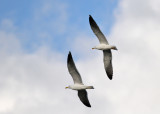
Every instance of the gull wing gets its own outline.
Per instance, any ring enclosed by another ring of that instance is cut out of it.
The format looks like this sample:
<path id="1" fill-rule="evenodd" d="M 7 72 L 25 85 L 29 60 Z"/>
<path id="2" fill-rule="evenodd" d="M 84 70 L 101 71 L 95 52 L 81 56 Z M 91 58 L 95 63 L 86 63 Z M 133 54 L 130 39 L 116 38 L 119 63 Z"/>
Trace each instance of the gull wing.
<path id="1" fill-rule="evenodd" d="M 88 99 L 87 91 L 85 90 L 78 90 L 78 94 L 79 98 L 84 105 L 88 107 L 92 107 L 91 106 Z"/>
<path id="2" fill-rule="evenodd" d="M 91 28 L 94 33 L 98 38 L 100 43 L 103 44 L 109 44 L 104 35 L 101 31 L 98 26 L 90 14 L 89 17 L 89 21 Z"/>
<path id="3" fill-rule="evenodd" d="M 83 84 L 82 81 L 81 77 L 76 67 L 72 57 L 71 52 L 69 52 L 67 60 L 67 64 L 68 70 L 73 79 L 74 83 Z"/>
<path id="4" fill-rule="evenodd" d="M 104 65 L 106 73 L 107 74 L 109 79 L 112 80 L 113 74 L 112 61 L 112 55 L 111 50 L 103 50 L 104 60 L 103 58 L 104 64 Z"/>

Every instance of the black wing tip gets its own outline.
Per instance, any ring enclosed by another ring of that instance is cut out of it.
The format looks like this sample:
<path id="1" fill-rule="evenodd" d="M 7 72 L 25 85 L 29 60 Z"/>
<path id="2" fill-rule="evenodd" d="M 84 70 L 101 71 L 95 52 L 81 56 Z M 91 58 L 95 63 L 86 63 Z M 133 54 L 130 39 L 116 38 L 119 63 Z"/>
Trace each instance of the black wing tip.
<path id="1" fill-rule="evenodd" d="M 72 59 L 72 55 L 70 51 L 69 50 L 67 61 L 68 62 Z"/>
<path id="2" fill-rule="evenodd" d="M 108 75 L 108 77 L 111 81 L 113 79 L 113 75 Z"/>
<path id="3" fill-rule="evenodd" d="M 91 106 L 89 102 L 88 103 L 84 103 L 82 102 L 84 105 L 91 108 Z"/>
<path id="4" fill-rule="evenodd" d="M 91 107 L 91 105 L 89 104 L 85 106 L 92 108 Z"/>
<path id="5" fill-rule="evenodd" d="M 68 57 L 68 58 L 72 56 L 71 52 L 69 50 Z"/>
<path id="6" fill-rule="evenodd" d="M 89 15 L 89 21 L 93 21 L 93 19 L 91 15 Z"/>
<path id="7" fill-rule="evenodd" d="M 91 15 L 89 15 L 89 21 L 91 28 L 93 27 L 94 28 L 98 28 L 98 26 L 94 19 L 93 19 Z"/>
<path id="8" fill-rule="evenodd" d="M 109 77 L 110 80 L 112 80 L 112 77 Z"/>
<path id="9" fill-rule="evenodd" d="M 106 70 L 106 73 L 109 79 L 112 80 L 113 78 L 113 71 L 112 73 Z"/>

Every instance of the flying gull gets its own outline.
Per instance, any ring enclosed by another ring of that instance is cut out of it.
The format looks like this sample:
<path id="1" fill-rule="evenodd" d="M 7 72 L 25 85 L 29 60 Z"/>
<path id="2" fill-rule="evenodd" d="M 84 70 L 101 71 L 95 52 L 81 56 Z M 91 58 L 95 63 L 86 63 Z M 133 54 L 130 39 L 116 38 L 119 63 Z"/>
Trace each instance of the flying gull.
<path id="1" fill-rule="evenodd" d="M 83 84 L 81 77 L 76 67 L 72 57 L 71 52 L 69 52 L 67 60 L 67 64 L 68 70 L 73 79 L 74 83 L 74 85 L 70 85 L 67 87 L 65 87 L 73 90 L 77 90 L 78 92 L 78 94 L 79 98 L 84 105 L 88 107 L 92 107 L 91 106 L 89 102 L 86 89 L 94 89 L 93 86 L 87 86 Z"/>
<path id="2" fill-rule="evenodd" d="M 104 66 L 105 70 L 107 75 L 108 75 L 109 79 L 112 80 L 113 76 L 112 60 L 112 56 L 111 49 L 117 50 L 116 46 L 110 45 L 109 44 L 103 33 L 101 31 L 98 26 L 90 14 L 89 17 L 89 22 L 92 30 L 97 37 L 98 37 L 100 44 L 96 46 L 93 48 L 91 49 L 94 49 L 103 50 L 103 54 L 104 58 L 103 56 Z"/>

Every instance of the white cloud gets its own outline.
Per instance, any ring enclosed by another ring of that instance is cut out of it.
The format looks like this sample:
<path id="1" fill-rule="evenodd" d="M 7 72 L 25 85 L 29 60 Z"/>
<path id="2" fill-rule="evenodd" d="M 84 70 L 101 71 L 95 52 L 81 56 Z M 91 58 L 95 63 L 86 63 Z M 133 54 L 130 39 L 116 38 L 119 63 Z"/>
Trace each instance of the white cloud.
<path id="1" fill-rule="evenodd" d="M 160 65 L 158 63 L 160 57 L 159 53 L 160 47 L 158 41 L 159 41 L 160 33 L 158 32 L 160 24 L 157 18 L 160 16 L 158 12 L 154 10 L 153 6 L 149 4 L 153 2 L 160 3 L 155 0 L 151 1 L 151 0 L 146 1 L 140 0 L 142 1 L 131 1 L 123 0 L 120 5 L 116 12 L 117 16 L 117 21 L 113 27 L 111 36 L 113 41 L 119 49 L 118 55 L 117 53 L 114 60 L 115 66 L 115 72 L 119 73 L 116 77 L 123 82 L 121 83 L 116 82 L 120 87 L 124 87 L 118 90 L 120 91 L 115 92 L 116 95 L 121 95 L 117 92 L 127 92 L 124 96 L 119 97 L 119 103 L 115 102 L 116 113 L 120 113 L 126 114 L 130 113 L 137 114 L 143 113 L 148 114 L 152 113 L 157 114 L 159 113 L 158 107 L 160 103 L 160 100 L 158 96 L 156 96 L 160 94 L 159 90 L 160 88 L 158 80 L 160 79 L 159 76 L 160 73 L 159 70 Z"/>
<path id="2" fill-rule="evenodd" d="M 65 90 L 64 87 L 74 83 L 67 70 L 66 61 L 67 55 L 51 50 L 45 45 L 39 48 L 35 51 L 31 53 L 26 53 L 23 48 L 20 41 L 19 42 L 18 37 L 14 31 L 8 31 L 9 28 L 15 28 L 11 21 L 7 21 L 3 22 L 8 28 L 0 28 L 0 53 L 1 57 L 0 62 L 0 114 L 33 114 L 37 113 L 41 114 L 56 113 L 62 114 L 77 113 L 77 112 L 86 114 L 90 113 L 95 114 L 99 113 L 126 114 L 143 114 L 141 113 L 150 114 L 152 113 L 159 114 L 159 107 L 160 101 L 159 97 L 160 93 L 159 91 L 160 87 L 159 82 L 159 66 L 160 56 L 159 52 L 160 48 L 159 43 L 160 31 L 160 24 L 158 20 L 160 16 L 159 9 L 159 1 L 153 0 L 144 1 L 144 0 L 137 1 L 127 0 L 121 0 L 119 6 L 116 10 L 116 21 L 109 36 L 109 40 L 110 44 L 115 44 L 119 50 L 117 51 L 113 51 L 113 56 L 114 76 L 112 81 L 109 80 L 106 75 L 103 67 L 102 52 L 91 50 L 93 46 L 99 43 L 97 39 L 85 34 L 78 34 L 72 42 L 70 47 L 77 67 L 85 84 L 94 86 L 95 90 L 88 90 L 88 94 L 92 107 L 91 109 L 84 106 L 79 100 L 76 92 L 71 90 Z M 46 14 L 52 9 L 49 4 L 43 6 L 42 11 Z M 46 33 L 45 36 L 49 34 Z"/>
<path id="3" fill-rule="evenodd" d="M 12 20 L 8 19 L 3 19 L 1 23 L 0 24 L 1 26 L 0 27 L 1 29 L 9 32 L 17 30 L 16 29 L 16 28 L 13 24 Z"/>

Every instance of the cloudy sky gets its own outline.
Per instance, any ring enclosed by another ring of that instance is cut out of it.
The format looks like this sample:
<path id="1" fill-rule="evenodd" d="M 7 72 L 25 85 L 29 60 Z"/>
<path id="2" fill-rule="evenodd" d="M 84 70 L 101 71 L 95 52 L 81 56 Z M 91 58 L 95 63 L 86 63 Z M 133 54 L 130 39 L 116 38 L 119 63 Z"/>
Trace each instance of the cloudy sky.
<path id="1" fill-rule="evenodd" d="M 13 0 L 0 0 L 0 114 L 86 114 L 99 114 L 159 114 L 160 110 L 160 69 L 160 15 L 160 0 L 83 0 L 79 1 L 67 0 Z M 109 80 L 106 75 L 103 66 L 103 56 L 101 51 L 93 50 L 91 48 L 99 43 L 96 37 L 90 29 L 89 20 L 88 19 L 90 13 L 98 24 L 110 43 L 116 45 L 119 51 L 112 51 L 113 57 L 114 76 L 112 81 Z M 90 108 L 86 107 L 80 102 L 76 91 L 66 90 L 65 87 L 73 83 L 71 76 L 69 75 L 66 63 L 67 55 L 69 51 L 71 51 L 77 67 L 82 77 L 83 81 L 86 85 L 93 85 L 95 89 L 93 90 L 88 90 L 88 96 L 92 107 Z"/>

